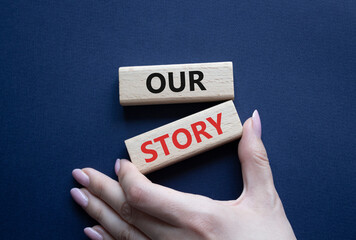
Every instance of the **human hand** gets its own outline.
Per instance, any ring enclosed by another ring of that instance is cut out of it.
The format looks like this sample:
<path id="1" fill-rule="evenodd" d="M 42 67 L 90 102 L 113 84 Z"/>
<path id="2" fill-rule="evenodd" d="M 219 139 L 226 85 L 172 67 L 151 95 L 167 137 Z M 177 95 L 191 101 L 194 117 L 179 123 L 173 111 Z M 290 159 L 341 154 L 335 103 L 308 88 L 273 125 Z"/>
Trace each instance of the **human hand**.
<path id="1" fill-rule="evenodd" d="M 179 192 L 153 183 L 140 173 L 132 163 L 126 160 L 117 160 L 114 171 L 118 174 L 119 182 L 91 168 L 86 168 L 82 170 L 77 169 L 73 171 L 73 177 L 85 187 L 81 189 L 73 188 L 71 193 L 75 201 L 84 208 L 84 210 L 100 224 L 91 228 L 85 228 L 85 233 L 92 239 L 203 239 L 296 239 L 291 226 L 286 216 L 281 202 L 273 183 L 272 173 L 264 146 L 261 139 L 261 123 L 257 110 L 244 124 L 243 134 L 238 147 L 238 153 L 241 164 L 244 186 L 243 192 L 237 200 L 225 201 L 217 201 L 203 196 Z"/>

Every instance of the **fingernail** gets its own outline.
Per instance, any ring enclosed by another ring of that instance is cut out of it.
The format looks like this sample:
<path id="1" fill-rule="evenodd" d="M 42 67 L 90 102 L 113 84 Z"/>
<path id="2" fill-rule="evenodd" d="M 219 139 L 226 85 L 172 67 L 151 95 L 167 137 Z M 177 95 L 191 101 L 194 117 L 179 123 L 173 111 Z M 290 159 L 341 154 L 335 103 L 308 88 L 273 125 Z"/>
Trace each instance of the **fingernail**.
<path id="1" fill-rule="evenodd" d="M 86 227 L 84 230 L 84 233 L 92 240 L 103 240 L 103 236 L 98 232 L 94 229 L 90 227 Z"/>
<path id="2" fill-rule="evenodd" d="M 118 175 L 120 168 L 120 159 L 117 159 L 115 165 L 115 173 Z"/>
<path id="3" fill-rule="evenodd" d="M 261 137 L 261 122 L 259 114 L 257 110 L 255 110 L 252 115 L 252 126 L 255 133 L 260 139 Z"/>
<path id="4" fill-rule="evenodd" d="M 88 198 L 84 193 L 84 192 L 77 188 L 72 188 L 70 192 L 72 196 L 76 203 L 80 205 L 82 207 L 86 207 L 88 204 Z"/>
<path id="5" fill-rule="evenodd" d="M 82 185 L 86 187 L 90 186 L 89 185 L 89 176 L 86 174 L 80 169 L 74 169 L 72 172 L 72 174 L 76 181 Z"/>

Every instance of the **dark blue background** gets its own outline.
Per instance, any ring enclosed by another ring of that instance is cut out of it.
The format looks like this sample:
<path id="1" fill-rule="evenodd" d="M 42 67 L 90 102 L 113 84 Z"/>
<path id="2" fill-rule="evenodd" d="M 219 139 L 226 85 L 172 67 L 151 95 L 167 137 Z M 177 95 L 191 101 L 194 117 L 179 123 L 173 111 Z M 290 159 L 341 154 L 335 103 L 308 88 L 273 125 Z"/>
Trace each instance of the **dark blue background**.
<path id="1" fill-rule="evenodd" d="M 91 166 L 115 178 L 113 168 L 116 157 L 128 157 L 123 140 L 213 105 L 205 103 L 122 108 L 118 101 L 118 66 L 126 66 L 223 61 L 233 61 L 236 97 L 235 102 L 242 121 L 246 120 L 257 107 L 262 119 L 264 141 L 269 155 L 277 189 L 284 204 L 286 212 L 299 239 L 355 239 L 356 189 L 355 105 L 356 75 L 356 1 L 346 1 L 229 1 L 26 1 L 12 0 L 0 2 L 0 115 L 0 202 L 1 210 L 0 225 L 1 239 L 86 239 L 81 229 L 94 223 L 71 199 L 69 191 L 76 184 L 71 176 L 71 169 Z M 182 191 L 197 193 L 218 199 L 234 199 L 242 192 L 241 172 L 235 142 L 149 175 L 153 181 Z"/>

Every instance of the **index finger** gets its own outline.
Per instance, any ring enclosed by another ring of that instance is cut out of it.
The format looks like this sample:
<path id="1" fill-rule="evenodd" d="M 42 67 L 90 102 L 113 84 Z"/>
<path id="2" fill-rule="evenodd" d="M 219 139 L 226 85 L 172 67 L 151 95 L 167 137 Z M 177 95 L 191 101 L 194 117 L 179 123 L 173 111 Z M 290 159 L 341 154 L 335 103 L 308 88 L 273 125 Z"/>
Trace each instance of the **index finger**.
<path id="1" fill-rule="evenodd" d="M 141 173 L 138 170 L 132 163 L 127 160 L 118 160 L 115 168 L 119 178 L 119 181 L 126 196 L 128 203 L 132 206 L 138 209 L 173 225 L 182 226 L 188 218 L 196 214 L 194 213 L 208 211 L 209 207 L 205 206 L 213 201 L 211 199 L 203 196 L 184 193 L 153 183 L 149 180 Z"/>

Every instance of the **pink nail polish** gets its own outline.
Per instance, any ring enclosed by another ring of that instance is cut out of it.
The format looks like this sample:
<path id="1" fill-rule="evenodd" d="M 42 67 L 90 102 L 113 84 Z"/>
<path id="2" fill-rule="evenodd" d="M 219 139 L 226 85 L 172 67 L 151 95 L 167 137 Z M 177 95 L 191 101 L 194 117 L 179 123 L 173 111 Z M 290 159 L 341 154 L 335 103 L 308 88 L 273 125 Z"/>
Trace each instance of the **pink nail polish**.
<path id="1" fill-rule="evenodd" d="M 117 159 L 115 165 L 115 173 L 118 175 L 120 168 L 120 159 Z"/>
<path id="2" fill-rule="evenodd" d="M 84 192 L 77 188 L 72 188 L 70 192 L 72 196 L 76 203 L 80 205 L 82 207 L 86 207 L 88 204 L 88 198 L 84 193 Z"/>
<path id="3" fill-rule="evenodd" d="M 257 110 L 255 110 L 252 115 L 252 126 L 255 133 L 260 139 L 261 137 L 261 130 L 262 132 L 261 122 L 259 114 Z"/>
<path id="4" fill-rule="evenodd" d="M 95 229 L 88 227 L 84 229 L 84 233 L 92 240 L 103 240 L 103 236 L 98 232 Z"/>
<path id="5" fill-rule="evenodd" d="M 90 186 L 89 185 L 89 176 L 86 174 L 80 169 L 74 169 L 72 172 L 72 174 L 76 181 L 82 185 L 86 187 Z"/>

